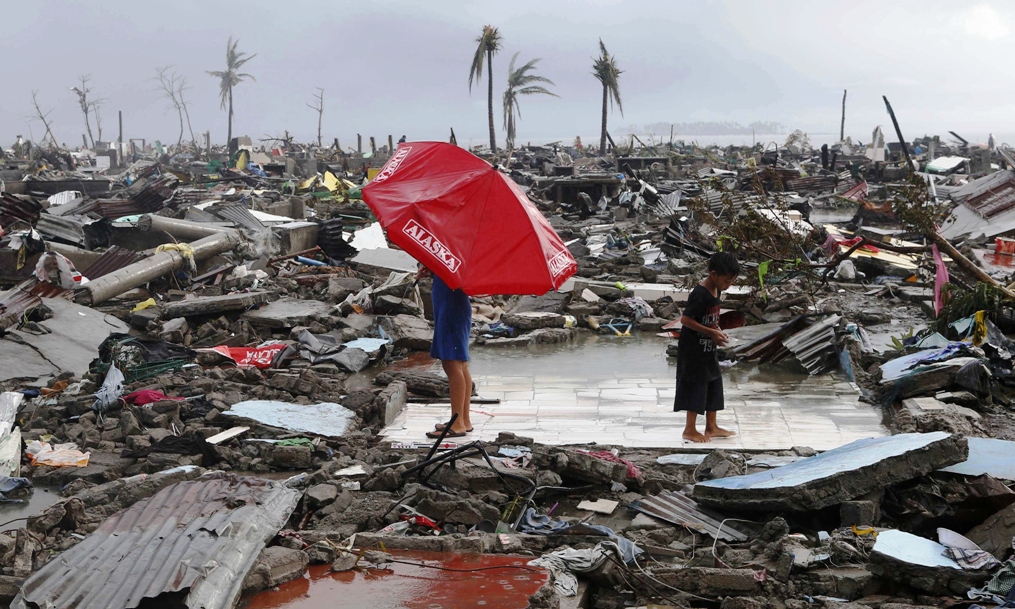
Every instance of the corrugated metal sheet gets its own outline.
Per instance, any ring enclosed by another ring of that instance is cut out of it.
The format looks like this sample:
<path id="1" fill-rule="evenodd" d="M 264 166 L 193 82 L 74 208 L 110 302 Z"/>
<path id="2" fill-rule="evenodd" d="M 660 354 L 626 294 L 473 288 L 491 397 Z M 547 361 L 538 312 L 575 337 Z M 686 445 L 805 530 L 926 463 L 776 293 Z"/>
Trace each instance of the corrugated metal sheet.
<path id="1" fill-rule="evenodd" d="M 696 502 L 680 493 L 671 491 L 664 491 L 658 495 L 645 497 L 631 504 L 632 509 L 676 525 L 686 527 L 696 531 L 710 535 L 723 541 L 732 542 L 746 541 L 749 537 L 728 523 L 721 525 L 721 521 L 701 511 Z"/>
<path id="2" fill-rule="evenodd" d="M 5 193 L 0 193 L 0 226 L 9 227 L 17 221 L 22 221 L 30 224 L 34 226 L 38 220 L 43 206 L 30 198 L 23 198 L 13 195 Z"/>
<path id="3" fill-rule="evenodd" d="M 787 180 L 784 183 L 786 190 L 799 192 L 832 190 L 836 185 L 838 178 L 834 175 L 829 176 L 813 176 Z"/>
<path id="4" fill-rule="evenodd" d="M 989 219 L 1015 207 L 1015 178 L 1011 172 L 1004 172 L 1009 174 L 992 182 L 990 186 L 967 198 L 963 203 L 983 217 Z"/>
<path id="5" fill-rule="evenodd" d="M 99 199 L 87 202 L 78 209 L 78 213 L 94 213 L 106 218 L 114 219 L 118 217 L 156 212 L 164 208 L 173 195 L 178 179 L 170 175 L 161 178 L 147 186 L 128 199 Z"/>
<path id="6" fill-rule="evenodd" d="M 147 255 L 143 253 L 114 245 L 107 249 L 105 253 L 82 272 L 83 276 L 91 280 L 96 279 L 144 259 Z"/>
<path id="7" fill-rule="evenodd" d="M 866 181 L 862 181 L 841 193 L 840 197 L 853 201 L 858 201 L 868 196 L 868 185 Z"/>
<path id="8" fill-rule="evenodd" d="M 173 485 L 111 517 L 81 543 L 57 556 L 26 581 L 11 606 L 16 609 L 46 608 L 129 609 L 171 593 L 186 594 L 185 606 L 197 609 L 230 609 L 240 596 L 242 582 L 263 547 L 284 526 L 302 493 L 275 481 L 238 477 L 219 472 Z"/>
<path id="9" fill-rule="evenodd" d="M 245 206 L 237 202 L 219 204 L 207 210 L 213 213 L 219 217 L 230 221 L 240 227 L 262 232 L 266 228 Z"/>
<path id="10" fill-rule="evenodd" d="M 833 315 L 787 338 L 782 341 L 784 347 L 788 349 L 812 375 L 825 371 L 832 366 L 832 357 L 835 353 L 835 333 L 834 329 L 841 319 L 838 315 Z"/>
<path id="11" fill-rule="evenodd" d="M 6 329 L 14 325 L 22 318 L 24 314 L 42 305 L 40 297 L 31 293 L 25 289 L 33 286 L 38 282 L 33 278 L 10 290 L 0 301 L 0 329 Z"/>

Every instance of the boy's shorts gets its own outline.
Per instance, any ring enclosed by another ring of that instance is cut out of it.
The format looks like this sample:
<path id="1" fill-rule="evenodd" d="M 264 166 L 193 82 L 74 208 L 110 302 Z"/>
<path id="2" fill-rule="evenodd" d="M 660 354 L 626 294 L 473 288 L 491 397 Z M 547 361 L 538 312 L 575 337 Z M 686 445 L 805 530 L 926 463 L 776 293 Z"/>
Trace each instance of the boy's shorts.
<path id="1" fill-rule="evenodd" d="M 722 378 L 720 377 L 710 382 L 677 382 L 674 404 L 674 411 L 691 411 L 703 416 L 707 412 L 724 410 L 724 402 Z"/>

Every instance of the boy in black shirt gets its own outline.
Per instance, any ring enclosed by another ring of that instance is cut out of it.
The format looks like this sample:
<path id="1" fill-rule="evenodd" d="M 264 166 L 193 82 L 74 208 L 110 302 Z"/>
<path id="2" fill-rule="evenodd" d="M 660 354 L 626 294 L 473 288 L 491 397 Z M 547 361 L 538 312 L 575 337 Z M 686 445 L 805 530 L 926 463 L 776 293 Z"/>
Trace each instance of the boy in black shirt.
<path id="1" fill-rule="evenodd" d="M 733 253 L 721 252 L 711 256 L 708 265 L 708 275 L 691 293 L 681 318 L 682 327 L 678 343 L 677 376 L 674 411 L 686 410 L 686 423 L 682 438 L 695 442 L 708 442 L 713 437 L 732 437 L 735 432 L 720 428 L 716 422 L 716 413 L 724 408 L 723 389 L 718 361 L 717 346 L 724 346 L 728 341 L 727 335 L 719 329 L 720 295 L 734 283 L 740 270 L 739 264 Z M 697 415 L 706 415 L 704 435 L 696 430 Z"/>

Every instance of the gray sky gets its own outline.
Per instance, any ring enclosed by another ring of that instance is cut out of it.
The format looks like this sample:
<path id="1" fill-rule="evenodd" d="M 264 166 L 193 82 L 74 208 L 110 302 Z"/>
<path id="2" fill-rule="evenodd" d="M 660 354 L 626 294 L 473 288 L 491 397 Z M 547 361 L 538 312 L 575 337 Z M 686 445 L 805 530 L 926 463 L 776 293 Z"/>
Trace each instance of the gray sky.
<path id="1" fill-rule="evenodd" d="M 355 134 L 444 140 L 453 126 L 461 144 L 486 142 L 486 80 L 469 94 L 467 79 L 476 37 L 485 23 L 498 26 L 505 46 L 494 59 L 495 114 L 499 141 L 503 142 L 499 101 L 511 56 L 520 50 L 520 61 L 540 57 L 539 73 L 554 80 L 561 99 L 539 96 L 523 98 L 517 140 L 539 142 L 582 135 L 584 141 L 598 141 L 601 88 L 590 72 L 600 36 L 619 63 L 624 114 L 614 111 L 609 120 L 614 137 L 654 122 L 773 120 L 814 133 L 837 133 L 842 89 L 848 89 L 846 133 L 867 142 L 875 124 L 891 129 L 880 95 L 889 96 L 907 138 L 953 130 L 974 140 L 985 140 L 987 133 L 1014 134 L 1010 54 L 1015 42 L 1015 4 L 998 0 L 983 2 L 830 0 L 726 1 L 516 0 L 509 2 L 290 0 L 131 2 L 119 0 L 96 2 L 3 2 L 6 27 L 0 43 L 3 102 L 0 106 L 0 144 L 7 147 L 19 132 L 28 137 L 32 90 L 37 90 L 59 141 L 78 146 L 85 126 L 72 87 L 78 74 L 91 74 L 93 95 L 104 98 L 104 139 L 116 138 L 116 110 L 123 110 L 125 136 L 176 142 L 177 118 L 153 89 L 154 66 L 171 65 L 190 80 L 189 100 L 194 131 L 211 130 L 213 141 L 225 142 L 226 114 L 219 109 L 217 81 L 205 72 L 222 68 L 227 37 L 237 37 L 240 50 L 258 55 L 244 67 L 258 79 L 236 87 L 234 133 L 260 138 L 288 131 L 304 142 L 316 138 L 316 113 L 306 107 L 317 86 L 325 89 L 324 139 L 339 137 L 344 148 L 355 144 Z M 36 139 L 42 139 L 42 125 L 30 123 Z"/>

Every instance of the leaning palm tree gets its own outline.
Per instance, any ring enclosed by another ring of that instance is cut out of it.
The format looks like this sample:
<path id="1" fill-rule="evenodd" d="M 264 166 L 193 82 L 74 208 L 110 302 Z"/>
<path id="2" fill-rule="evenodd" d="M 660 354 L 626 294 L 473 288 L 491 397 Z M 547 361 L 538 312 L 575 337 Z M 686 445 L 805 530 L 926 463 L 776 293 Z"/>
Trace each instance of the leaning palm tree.
<path id="1" fill-rule="evenodd" d="M 610 55 L 601 39 L 599 41 L 601 52 L 599 57 L 595 59 L 593 66 L 593 74 L 601 83 L 603 87 L 600 154 L 606 154 L 608 102 L 612 105 L 614 101 L 623 116 L 623 112 L 618 81 L 622 71 L 617 68 L 615 57 Z"/>
<path id="2" fill-rule="evenodd" d="M 470 94 L 474 80 L 478 82 L 482 75 L 485 60 L 488 76 L 488 119 L 491 151 L 496 153 L 496 135 L 494 123 L 493 100 L 493 86 L 492 63 L 493 56 L 501 47 L 501 37 L 497 28 L 485 24 L 481 35 L 475 40 L 478 44 L 474 58 L 470 68 L 469 81 Z"/>
<path id="3" fill-rule="evenodd" d="M 542 86 L 534 83 L 547 83 L 553 85 L 552 81 L 546 78 L 529 73 L 541 59 L 534 59 L 515 70 L 515 64 L 519 53 L 515 53 L 509 65 L 508 86 L 503 95 L 503 114 L 504 128 L 507 133 L 506 147 L 513 150 L 516 133 L 516 118 L 521 119 L 518 97 L 522 95 L 543 94 L 560 97 Z"/>
<path id="4" fill-rule="evenodd" d="M 237 52 L 238 40 L 234 42 L 230 36 L 227 44 L 226 69 L 222 71 L 208 71 L 208 74 L 220 79 L 220 108 L 224 110 L 228 109 L 228 126 L 227 145 L 232 139 L 233 103 L 233 87 L 246 79 L 256 80 L 251 74 L 237 72 L 241 67 L 250 60 L 256 57 L 256 53 L 248 56 L 246 52 Z"/>

